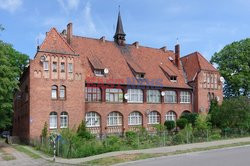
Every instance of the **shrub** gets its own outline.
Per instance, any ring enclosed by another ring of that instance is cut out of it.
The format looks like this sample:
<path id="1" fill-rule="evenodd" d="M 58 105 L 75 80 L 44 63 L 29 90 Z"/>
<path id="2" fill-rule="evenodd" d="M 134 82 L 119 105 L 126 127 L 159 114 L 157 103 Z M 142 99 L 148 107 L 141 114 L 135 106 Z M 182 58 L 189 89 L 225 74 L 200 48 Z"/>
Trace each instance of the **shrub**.
<path id="1" fill-rule="evenodd" d="M 171 131 L 175 128 L 176 124 L 175 126 L 175 121 L 167 121 L 169 120 L 165 121 L 165 123 L 164 124 L 168 131 Z"/>
<path id="2" fill-rule="evenodd" d="M 82 121 L 77 130 L 77 136 L 81 138 L 84 138 L 88 140 L 92 139 L 95 137 L 86 129 L 86 125 L 84 121 Z"/>
<path id="3" fill-rule="evenodd" d="M 136 133 L 132 131 L 127 131 L 125 134 L 126 139 L 126 143 L 131 146 L 134 147 L 138 147 L 138 137 L 137 133 Z"/>
<path id="4" fill-rule="evenodd" d="M 183 114 L 180 118 L 182 119 L 183 118 L 188 120 L 188 123 L 191 123 L 193 127 L 195 125 L 196 117 L 197 119 L 198 115 L 197 113 L 189 113 L 187 114 Z"/>
<path id="5" fill-rule="evenodd" d="M 123 144 L 121 140 L 122 139 L 117 136 L 113 135 L 110 136 L 108 136 L 105 140 L 103 144 L 104 144 L 104 146 L 107 150 L 108 151 L 115 151 L 120 150 L 122 144 Z"/>
<path id="6" fill-rule="evenodd" d="M 42 128 L 42 133 L 41 134 L 42 138 L 47 138 L 48 134 L 48 126 L 46 121 L 44 124 L 43 130 Z"/>
<path id="7" fill-rule="evenodd" d="M 188 124 L 188 120 L 183 118 L 181 118 L 177 120 L 176 123 L 177 127 L 181 128 L 179 129 L 184 129 L 187 124 Z"/>
<path id="8" fill-rule="evenodd" d="M 153 127 L 156 129 L 157 133 L 161 133 L 164 132 L 165 128 L 165 126 L 161 124 L 155 124 Z"/>

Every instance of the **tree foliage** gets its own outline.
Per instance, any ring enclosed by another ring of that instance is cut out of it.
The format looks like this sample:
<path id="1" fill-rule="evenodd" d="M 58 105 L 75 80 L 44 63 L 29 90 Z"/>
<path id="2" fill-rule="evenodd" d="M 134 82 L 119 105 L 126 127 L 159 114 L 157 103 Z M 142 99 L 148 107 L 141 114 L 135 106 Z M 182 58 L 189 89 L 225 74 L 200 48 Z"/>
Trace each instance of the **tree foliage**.
<path id="1" fill-rule="evenodd" d="M 210 111 L 211 118 L 211 122 L 214 127 L 217 127 L 223 130 L 226 128 L 250 130 L 250 102 L 248 98 L 244 97 L 240 96 L 242 97 L 236 97 L 224 100 L 221 106 L 213 106 Z"/>
<path id="2" fill-rule="evenodd" d="M 0 40 L 0 129 L 4 129 L 11 126 L 12 117 L 13 113 L 13 96 L 16 89 L 17 91 L 20 76 L 24 70 L 28 62 L 28 56 L 17 51 L 12 47 L 12 45 L 6 43 Z"/>
<path id="3" fill-rule="evenodd" d="M 242 96 L 240 95 L 246 96 L 250 95 L 249 93 L 250 89 L 250 55 L 250 38 L 247 38 L 247 39 L 236 42 L 234 42 L 224 47 L 220 52 L 216 53 L 212 56 L 211 63 L 214 63 L 218 65 L 218 68 L 221 74 L 225 79 L 226 80 L 224 88 L 224 93 L 227 97 L 234 96 Z"/>
<path id="4" fill-rule="evenodd" d="M 176 127 L 175 122 L 176 121 L 170 120 L 166 120 L 164 124 L 168 131 L 171 131 Z"/>

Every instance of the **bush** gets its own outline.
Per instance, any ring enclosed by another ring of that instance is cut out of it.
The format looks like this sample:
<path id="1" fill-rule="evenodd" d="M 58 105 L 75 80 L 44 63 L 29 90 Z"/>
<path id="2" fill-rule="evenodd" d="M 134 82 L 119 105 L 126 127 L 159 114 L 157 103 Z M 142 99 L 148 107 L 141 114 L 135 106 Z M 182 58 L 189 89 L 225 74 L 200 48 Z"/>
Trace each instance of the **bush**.
<path id="1" fill-rule="evenodd" d="M 118 136 L 112 135 L 110 136 L 108 136 L 105 140 L 103 144 L 104 144 L 104 146 L 107 150 L 108 151 L 115 151 L 120 150 L 122 144 L 123 144 L 121 140 Z"/>
<path id="2" fill-rule="evenodd" d="M 169 120 L 165 121 L 165 123 L 164 124 L 168 131 L 171 131 L 176 127 L 175 122 L 176 121 L 167 121 Z"/>
<path id="3" fill-rule="evenodd" d="M 184 129 L 187 124 L 188 124 L 188 120 L 183 118 L 181 118 L 177 120 L 176 123 L 177 127 L 181 128 L 179 129 Z"/>
<path id="4" fill-rule="evenodd" d="M 81 138 L 84 138 L 88 140 L 95 138 L 94 137 L 86 128 L 85 122 L 83 121 L 82 121 L 77 130 L 77 136 Z"/>
<path id="5" fill-rule="evenodd" d="M 195 125 L 196 117 L 197 119 L 198 115 L 197 113 L 185 113 L 187 114 L 183 114 L 180 118 L 182 119 L 183 118 L 188 120 L 188 123 L 191 123 L 193 127 Z"/>
<path id="6" fill-rule="evenodd" d="M 138 147 L 138 137 L 137 133 L 136 133 L 132 131 L 127 131 L 125 134 L 126 139 L 126 143 L 131 146 L 134 147 Z"/>

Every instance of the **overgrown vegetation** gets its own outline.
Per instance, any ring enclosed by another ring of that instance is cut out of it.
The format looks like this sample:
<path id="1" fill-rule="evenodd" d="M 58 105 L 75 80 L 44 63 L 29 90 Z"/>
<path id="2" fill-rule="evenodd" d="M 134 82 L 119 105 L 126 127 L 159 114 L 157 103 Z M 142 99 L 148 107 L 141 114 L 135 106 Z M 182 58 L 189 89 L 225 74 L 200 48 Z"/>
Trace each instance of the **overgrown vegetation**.
<path id="1" fill-rule="evenodd" d="M 226 99 L 220 107 L 216 101 L 212 101 L 209 114 L 199 114 L 192 113 L 183 115 L 176 122 L 172 121 L 166 121 L 163 125 L 159 124 L 152 126 L 155 128 L 155 132 L 148 132 L 144 127 L 137 128 L 137 131 L 128 131 L 123 134 L 125 135 L 109 135 L 102 138 L 97 138 L 88 131 L 83 120 L 77 129 L 64 129 L 56 133 L 51 133 L 49 137 L 47 135 L 47 126 L 46 122 L 42 131 L 43 143 L 41 144 L 37 144 L 37 148 L 49 154 L 53 154 L 53 142 L 48 138 L 60 135 L 60 139 L 56 143 L 57 156 L 68 158 L 73 158 L 84 157 L 108 152 L 124 150 L 140 149 L 164 146 L 199 142 L 216 140 L 225 138 L 246 136 L 250 134 L 250 113 L 249 98 L 240 97 L 238 98 Z"/>

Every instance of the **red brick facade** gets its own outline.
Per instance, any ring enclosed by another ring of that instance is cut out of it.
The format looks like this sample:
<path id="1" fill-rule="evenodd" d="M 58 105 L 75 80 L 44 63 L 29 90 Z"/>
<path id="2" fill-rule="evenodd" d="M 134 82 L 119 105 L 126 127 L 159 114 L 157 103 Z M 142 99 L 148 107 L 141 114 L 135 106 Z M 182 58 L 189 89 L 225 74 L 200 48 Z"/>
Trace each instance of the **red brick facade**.
<path id="1" fill-rule="evenodd" d="M 97 126 L 88 128 L 94 133 L 105 134 L 116 132 L 120 133 L 130 130 L 134 130 L 134 126 L 129 124 L 129 115 L 134 111 L 140 112 L 142 123 L 138 126 L 142 126 L 149 130 L 152 130 L 152 124 L 149 124 L 149 113 L 156 110 L 159 114 L 159 123 L 163 124 L 166 119 L 166 114 L 170 111 L 174 111 L 178 119 L 184 111 L 193 112 L 203 112 L 203 107 L 206 112 L 209 109 L 208 92 L 222 101 L 222 86 L 219 80 L 219 73 L 215 70 L 204 70 L 200 67 L 189 70 L 188 60 L 180 58 L 180 49 L 178 44 L 174 53 L 165 48 L 157 49 L 139 46 L 138 42 L 131 45 L 125 43 L 125 34 L 116 33 L 116 42 L 105 41 L 104 36 L 100 39 L 95 39 L 73 36 L 72 23 L 67 26 L 67 32 L 59 34 L 54 27 L 48 32 L 44 41 L 36 53 L 34 60 L 30 61 L 29 67 L 22 77 L 21 82 L 20 91 L 16 94 L 14 102 L 14 124 L 13 135 L 19 136 L 22 139 L 28 140 L 40 137 L 45 121 L 50 127 L 50 114 L 53 112 L 57 114 L 57 126 L 49 131 L 59 130 L 62 125 L 61 118 L 62 112 L 66 112 L 68 117 L 68 128 L 77 127 L 88 112 L 94 112 L 98 114 L 100 119 Z M 101 94 L 101 100 L 94 102 L 85 102 L 85 86 L 100 86 Z M 138 89 L 142 89 L 143 95 L 142 103 L 131 103 L 127 101 L 126 94 L 131 85 Z M 106 88 L 115 86 L 122 90 L 122 102 L 107 102 L 106 95 Z M 217 74 L 217 88 L 204 87 L 204 72 Z M 121 125 L 113 126 L 107 124 L 108 116 L 110 112 L 119 112 L 122 117 Z M 164 103 L 164 95 L 166 90 L 176 91 L 177 96 L 176 103 Z M 161 102 L 155 103 L 149 103 L 147 100 L 148 89 L 156 88 L 159 93 L 156 97 Z M 181 91 L 187 92 L 190 96 L 190 102 L 185 103 L 181 103 Z M 64 100 L 59 98 L 61 86 L 66 87 Z M 52 86 L 57 87 L 57 99 L 52 99 Z M 207 65 L 207 60 L 198 65 Z M 193 73 L 196 73 L 192 80 L 189 79 Z M 122 34 L 122 38 L 118 37 Z M 68 66 L 71 65 L 72 69 Z"/>

